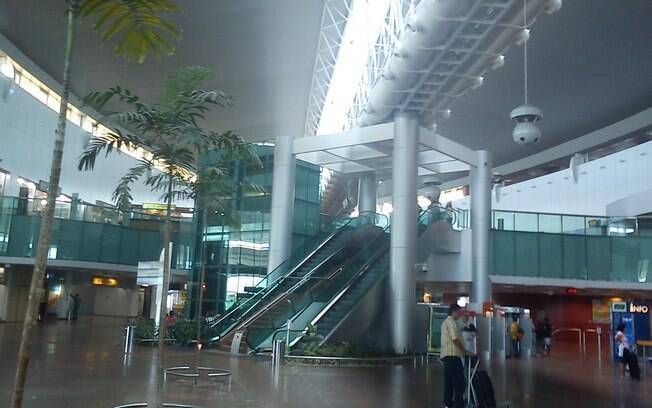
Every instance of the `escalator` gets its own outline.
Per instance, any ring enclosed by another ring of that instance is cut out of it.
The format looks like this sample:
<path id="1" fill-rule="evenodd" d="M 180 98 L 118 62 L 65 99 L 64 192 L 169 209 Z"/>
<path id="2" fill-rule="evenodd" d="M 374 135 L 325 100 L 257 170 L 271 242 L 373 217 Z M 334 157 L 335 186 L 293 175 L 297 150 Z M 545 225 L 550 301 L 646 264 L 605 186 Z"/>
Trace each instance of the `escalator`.
<path id="1" fill-rule="evenodd" d="M 297 262 L 287 261 L 268 274 L 251 292 L 251 297 L 232 307 L 223 316 L 211 323 L 207 330 L 208 344 L 217 343 L 224 345 L 229 342 L 236 331 L 245 331 L 254 322 L 260 322 L 263 315 L 275 322 L 274 314 L 267 314 L 272 309 L 278 309 L 278 305 L 281 301 L 292 300 L 290 293 L 298 293 L 299 288 L 305 288 L 308 283 L 317 282 L 328 277 L 333 277 L 333 272 L 341 269 L 348 259 L 354 257 L 360 247 L 364 247 L 369 240 L 387 227 L 388 223 L 386 217 L 373 213 L 363 213 L 358 217 L 334 222 L 334 232 L 306 256 Z"/>
<path id="2" fill-rule="evenodd" d="M 326 343 L 350 317 L 355 312 L 357 307 L 388 273 L 390 266 L 390 242 L 388 238 L 366 261 L 355 273 L 351 275 L 349 281 L 327 302 L 323 308 L 309 323 L 303 331 L 293 330 L 289 337 L 289 346 L 296 350 L 304 349 L 311 342 L 317 341 L 320 345 Z M 442 222 L 454 226 L 455 218 L 455 212 L 439 207 L 434 207 L 422 212 L 418 218 L 418 233 L 420 237 L 433 223 Z M 375 295 L 379 295 L 381 287 Z M 372 316 L 366 316 L 369 321 Z M 287 337 L 287 333 L 284 337 L 281 333 L 281 338 Z"/>

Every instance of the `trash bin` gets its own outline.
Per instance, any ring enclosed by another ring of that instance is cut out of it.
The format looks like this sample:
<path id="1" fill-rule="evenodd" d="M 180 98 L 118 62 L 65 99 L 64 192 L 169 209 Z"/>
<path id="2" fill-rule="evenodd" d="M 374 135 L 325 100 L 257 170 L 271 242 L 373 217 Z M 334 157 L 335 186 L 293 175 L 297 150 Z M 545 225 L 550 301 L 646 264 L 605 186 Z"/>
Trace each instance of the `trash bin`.
<path id="1" fill-rule="evenodd" d="M 285 348 L 285 340 L 274 340 L 273 346 L 272 359 L 272 366 L 279 366 L 284 364 Z"/>
<path id="2" fill-rule="evenodd" d="M 124 347 L 124 353 L 128 354 L 132 352 L 133 343 L 135 331 L 135 326 L 127 325 L 126 327 L 125 325 Z"/>

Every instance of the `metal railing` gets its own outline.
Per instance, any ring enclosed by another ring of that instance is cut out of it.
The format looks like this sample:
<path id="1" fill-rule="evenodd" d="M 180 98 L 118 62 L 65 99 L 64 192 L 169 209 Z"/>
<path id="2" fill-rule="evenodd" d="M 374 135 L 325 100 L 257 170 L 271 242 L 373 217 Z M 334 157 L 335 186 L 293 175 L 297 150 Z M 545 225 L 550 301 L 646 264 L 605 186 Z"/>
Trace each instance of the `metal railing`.
<path id="1" fill-rule="evenodd" d="M 210 342 L 219 341 L 226 333 L 231 331 L 236 325 L 240 324 L 241 318 L 253 310 L 277 288 L 286 278 L 290 277 L 318 252 L 328 244 L 348 226 L 381 225 L 389 225 L 389 221 L 387 217 L 380 214 L 363 212 L 357 218 L 336 219 L 333 223 L 335 230 L 320 244 L 298 263 L 294 266 L 289 265 L 289 259 L 284 262 L 268 274 L 256 287 L 261 288 L 252 297 L 230 309 L 225 315 L 212 323 L 211 328 L 214 328 L 229 321 L 229 319 L 238 319 L 228 323 L 226 327 L 221 329 L 221 333 L 211 339 Z M 314 271 L 327 260 L 331 258 L 334 254 L 330 254 L 327 258 L 316 266 L 312 268 L 310 272 L 303 277 L 311 276 Z M 303 279 L 296 284 L 300 284 L 305 280 Z M 235 316 L 239 313 L 241 313 L 239 318 Z"/>

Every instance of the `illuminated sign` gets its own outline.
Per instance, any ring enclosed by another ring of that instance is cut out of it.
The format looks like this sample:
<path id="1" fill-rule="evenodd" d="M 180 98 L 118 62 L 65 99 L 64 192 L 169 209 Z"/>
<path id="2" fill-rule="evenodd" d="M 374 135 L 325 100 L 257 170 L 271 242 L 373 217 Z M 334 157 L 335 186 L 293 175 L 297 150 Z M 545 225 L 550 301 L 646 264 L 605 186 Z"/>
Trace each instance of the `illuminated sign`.
<path id="1" fill-rule="evenodd" d="M 632 313 L 638 313 L 647 314 L 649 311 L 649 307 L 646 305 L 637 305 L 633 303 L 630 303 L 629 312 Z"/>
<path id="2" fill-rule="evenodd" d="M 118 283 L 117 279 L 110 277 L 104 277 L 96 276 L 94 277 L 93 277 L 91 282 L 93 285 L 102 286 L 116 286 L 119 284 Z"/>
<path id="3" fill-rule="evenodd" d="M 152 210 L 163 211 L 167 209 L 167 205 L 166 204 L 154 203 L 143 203 L 142 206 L 143 210 Z M 172 211 L 176 210 L 176 205 L 172 204 L 171 209 Z"/>

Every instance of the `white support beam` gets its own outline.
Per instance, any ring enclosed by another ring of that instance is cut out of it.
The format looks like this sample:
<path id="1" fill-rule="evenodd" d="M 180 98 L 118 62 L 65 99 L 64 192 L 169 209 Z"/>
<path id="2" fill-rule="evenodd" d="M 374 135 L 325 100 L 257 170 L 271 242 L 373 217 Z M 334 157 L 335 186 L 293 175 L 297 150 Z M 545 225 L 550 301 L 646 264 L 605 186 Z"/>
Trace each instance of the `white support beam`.
<path id="1" fill-rule="evenodd" d="M 602 145 L 631 134 L 642 131 L 652 125 L 652 107 L 647 109 L 622 120 L 595 131 L 524 158 L 494 168 L 494 172 L 504 175 L 510 174 L 535 167 L 564 157 L 571 156 L 575 153 L 580 152 L 584 152 L 597 146 Z M 450 188 L 465 185 L 469 183 L 469 178 L 466 177 L 443 183 L 442 188 Z"/>
<path id="2" fill-rule="evenodd" d="M 366 144 L 393 139 L 393 130 L 394 124 L 392 122 L 366 127 L 350 129 L 339 133 L 333 134 L 306 137 L 294 139 L 294 144 L 293 153 L 298 154 L 314 152 Z"/>
<path id="3" fill-rule="evenodd" d="M 419 132 L 420 138 L 420 143 L 434 150 L 442 153 L 469 165 L 475 167 L 477 162 L 475 151 L 465 146 L 444 137 L 428 129 L 421 127 Z"/>

